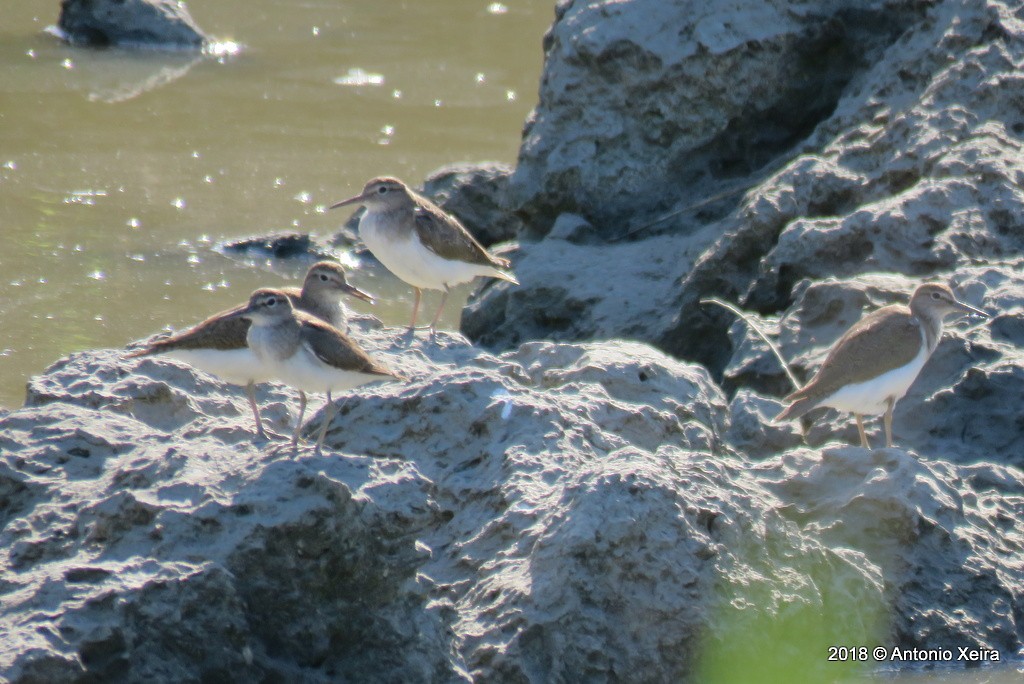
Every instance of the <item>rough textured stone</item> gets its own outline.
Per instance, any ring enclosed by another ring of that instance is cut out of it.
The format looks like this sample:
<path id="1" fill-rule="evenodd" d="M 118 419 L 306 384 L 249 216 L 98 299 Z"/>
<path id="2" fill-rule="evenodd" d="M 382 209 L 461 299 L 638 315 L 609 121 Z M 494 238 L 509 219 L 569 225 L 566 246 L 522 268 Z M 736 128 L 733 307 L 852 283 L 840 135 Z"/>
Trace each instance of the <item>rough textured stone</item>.
<path id="1" fill-rule="evenodd" d="M 207 37 L 191 17 L 184 2 L 177 0 L 62 0 L 58 25 L 64 36 L 70 43 L 97 46 L 180 48 L 198 49 L 208 42 Z"/>
<path id="2" fill-rule="evenodd" d="M 544 235 L 561 212 L 585 215 L 606 236 L 621 236 L 626 229 L 666 211 L 732 188 L 735 180 L 776 162 L 828 118 L 854 78 L 879 60 L 910 22 L 922 19 L 927 3 L 755 0 L 711 4 L 689 0 L 638 0 L 614 3 L 580 0 L 558 3 L 556 21 L 544 39 L 545 63 L 538 106 L 528 121 L 512 185 L 512 206 L 530 217 L 529 230 Z"/>
<path id="3" fill-rule="evenodd" d="M 503 349 L 530 339 L 570 340 L 619 338 L 648 339 L 652 329 L 663 329 L 673 324 L 673 303 L 679 280 L 699 254 L 700 240 L 691 242 L 689 251 L 676 237 L 662 236 L 610 248 L 603 244 L 582 244 L 550 236 L 537 243 L 521 242 L 516 250 L 505 255 L 512 258 L 519 286 L 497 283 L 474 294 L 462 316 L 461 331 L 476 342 L 491 348 Z"/>
<path id="4" fill-rule="evenodd" d="M 601 330 L 647 341 L 676 357 L 699 361 L 719 377 L 732 360 L 732 314 L 699 304 L 709 295 L 729 300 L 770 318 L 790 308 L 799 282 L 886 272 L 918 281 L 926 276 L 950 279 L 959 268 L 983 263 L 1009 269 L 1024 246 L 1016 217 L 1024 214 L 1020 157 L 1020 64 L 1024 63 L 1024 37 L 1018 5 L 1007 0 L 867 3 L 737 2 L 713 5 L 685 2 L 580 2 L 562 2 L 545 44 L 546 60 L 539 105 L 528 124 L 510 191 L 510 207 L 527 222 L 522 235 L 536 239 L 549 234 L 559 216 L 569 212 L 590 224 L 584 242 L 600 249 L 621 287 L 603 288 L 609 273 L 600 271 L 595 281 L 563 287 L 564 269 L 553 257 L 548 268 L 527 269 L 518 297 L 499 289 L 485 292 L 466 318 L 466 333 L 496 350 L 509 349 L 531 336 L 567 339 L 596 329 L 585 322 L 569 329 L 532 324 L 537 309 L 576 309 L 552 300 L 551 281 L 569 303 L 584 301 L 583 318 L 595 307 L 623 312 L 622 320 L 605 319 Z M 651 278 L 649 263 L 635 257 L 641 243 L 662 238 L 653 250 L 667 260 L 678 254 L 682 269 L 666 268 L 643 327 L 624 293 L 644 290 Z M 561 246 L 543 241 L 523 246 L 524 261 L 541 261 L 532 251 L 560 251 Z M 782 390 L 770 381 L 758 391 Z"/>
<path id="5" fill-rule="evenodd" d="M 0 417 L 0 600 L 0 674 L 13 682 L 78 679 L 165 682 L 190 680 L 417 681 L 620 679 L 709 681 L 711 671 L 734 682 L 738 672 L 835 674 L 818 654 L 828 643 L 881 643 L 926 647 L 969 644 L 1011 654 L 1021 647 L 1021 569 L 1024 475 L 1016 468 L 986 463 L 964 466 L 892 450 L 794 448 L 796 428 L 778 426 L 773 443 L 754 448 L 750 416 L 774 404 L 749 393 L 737 395 L 731 410 L 704 368 L 676 361 L 646 345 L 621 341 L 581 344 L 530 343 L 498 356 L 476 349 L 457 334 L 413 341 L 365 316 L 352 323 L 365 347 L 411 380 L 361 388 L 346 398 L 328 431 L 323 457 L 305 446 L 294 460 L 287 444 L 255 445 L 243 392 L 167 359 L 126 359 L 117 351 L 84 352 L 62 360 L 29 384 L 29 405 Z M 271 384 L 259 394 L 271 425 L 282 432 L 295 403 L 293 392 Z M 755 463 L 739 449 L 746 439 Z"/>

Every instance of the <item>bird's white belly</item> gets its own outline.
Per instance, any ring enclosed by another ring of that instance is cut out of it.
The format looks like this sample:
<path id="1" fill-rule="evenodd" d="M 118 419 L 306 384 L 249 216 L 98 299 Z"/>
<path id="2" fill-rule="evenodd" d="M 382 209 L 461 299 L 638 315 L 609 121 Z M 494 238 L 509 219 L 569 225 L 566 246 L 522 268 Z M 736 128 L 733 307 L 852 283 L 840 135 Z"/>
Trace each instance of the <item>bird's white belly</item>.
<path id="1" fill-rule="evenodd" d="M 892 397 L 896 401 L 904 396 L 931 354 L 923 343 L 921 350 L 911 362 L 868 381 L 846 386 L 817 405 L 826 406 L 843 411 L 866 415 L 879 415 L 886 411 L 888 398 Z"/>
<path id="2" fill-rule="evenodd" d="M 277 368 L 277 379 L 296 389 L 312 393 L 343 392 L 367 383 L 386 379 L 385 376 L 338 369 L 328 365 L 318 359 L 304 344 L 298 349 L 294 355 L 280 361 Z"/>
<path id="3" fill-rule="evenodd" d="M 442 258 L 423 245 L 414 231 L 405 236 L 383 230 L 374 213 L 368 212 L 360 221 L 360 236 L 367 247 L 384 266 L 404 282 L 419 288 L 442 290 L 449 286 L 468 282 L 477 276 L 495 274 L 497 268 Z"/>
<path id="4" fill-rule="evenodd" d="M 264 382 L 270 379 L 269 371 L 249 347 L 234 350 L 198 349 L 180 349 L 166 352 L 167 357 L 182 361 L 232 384 L 245 385 L 251 382 Z"/>

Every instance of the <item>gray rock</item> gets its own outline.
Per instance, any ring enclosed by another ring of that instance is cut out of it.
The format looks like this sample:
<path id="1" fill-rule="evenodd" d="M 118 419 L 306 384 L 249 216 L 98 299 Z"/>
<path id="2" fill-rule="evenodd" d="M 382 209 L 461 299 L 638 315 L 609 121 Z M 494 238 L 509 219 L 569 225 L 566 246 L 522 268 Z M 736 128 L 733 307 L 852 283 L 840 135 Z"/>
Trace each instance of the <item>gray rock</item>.
<path id="1" fill-rule="evenodd" d="M 331 257 L 330 249 L 320 244 L 307 233 L 286 232 L 267 235 L 233 239 L 218 245 L 218 250 L 225 254 L 260 260 L 269 258 L 282 259 L 300 258 L 313 260 Z"/>
<path id="2" fill-rule="evenodd" d="M 1020 640 L 1020 627 L 1014 612 L 1003 606 L 1019 605 L 1024 593 L 1010 584 L 1020 580 L 1020 570 L 1009 570 L 998 557 L 1002 553 L 1019 554 L 1023 540 L 1018 529 L 1006 536 L 1002 517 L 1018 507 L 1024 488 L 1024 475 L 1019 469 L 987 463 L 961 467 L 944 461 L 919 458 L 898 449 L 865 450 L 851 447 L 819 451 L 792 451 L 779 461 L 766 461 L 754 466 L 760 480 L 786 504 L 786 514 L 809 533 L 812 529 L 827 547 L 856 549 L 878 566 L 885 580 L 892 630 L 902 636 L 907 647 L 951 649 L 955 658 L 959 646 L 1013 652 Z M 965 619 L 978 627 L 969 636 L 956 626 Z M 1007 583 L 998 578 L 1006 569 L 1014 579 Z M 1002 550 L 991 554 L 993 543 Z"/>
<path id="3" fill-rule="evenodd" d="M 198 49 L 208 42 L 208 38 L 191 17 L 185 3 L 178 0 L 62 0 L 58 26 L 63 35 L 70 43 L 94 46 L 147 47 Z"/>
<path id="4" fill-rule="evenodd" d="M 743 0 L 722 5 L 686 0 L 636 0 L 611 4 L 581 1 L 559 3 L 555 23 L 544 38 L 545 60 L 539 103 L 527 123 L 512 186 L 512 206 L 530 218 L 530 231 L 543 236 L 561 212 L 584 215 L 604 236 L 617 236 L 668 211 L 726 191 L 736 194 L 736 180 L 759 172 L 806 138 L 831 112 L 857 76 L 878 62 L 911 22 L 923 19 L 927 4 L 847 1 L 821 2 Z M 733 195 L 717 213 L 737 203 Z M 685 232 L 693 228 L 684 224 L 671 227 Z"/>
<path id="5" fill-rule="evenodd" d="M 717 372 L 729 362 L 730 353 L 726 333 L 733 320 L 727 314 L 696 314 L 693 302 L 712 293 L 742 303 L 746 308 L 768 314 L 780 313 L 792 304 L 796 284 L 806 278 L 851 277 L 882 270 L 918 280 L 931 274 L 948 278 L 963 267 L 981 263 L 1005 263 L 1024 248 L 1014 217 L 1024 211 L 1016 165 L 1021 150 L 1014 131 L 1023 126 L 1018 108 L 1001 82 L 1015 77 L 1014 55 L 1024 55 L 1024 34 L 1019 25 L 1004 18 L 1012 12 L 1003 1 L 974 4 L 950 1 L 917 6 L 922 13 L 874 65 L 853 76 L 838 98 L 833 112 L 804 140 L 797 155 L 770 178 L 753 186 L 733 214 L 719 223 L 724 234 L 687 276 L 677 301 L 677 324 L 654 343 L 674 355 L 701 361 Z"/>
<path id="6" fill-rule="evenodd" d="M 510 209 L 525 219 L 523 259 L 539 265 L 549 250 L 546 280 L 527 280 L 518 298 L 502 288 L 489 289 L 466 315 L 466 334 L 496 350 L 510 349 L 529 338 L 584 339 L 591 334 L 642 339 L 675 356 L 703 363 L 718 379 L 732 359 L 731 314 L 699 305 L 709 295 L 727 299 L 769 318 L 783 314 L 793 304 L 799 282 L 885 271 L 917 280 L 933 275 L 949 279 L 960 267 L 1008 262 L 1024 248 L 1014 217 L 1024 212 L 1016 161 L 1021 153 L 1016 131 L 1023 126 L 1011 89 L 997 85 L 1016 79 L 1016 54 L 1024 58 L 1024 35 L 1006 0 L 967 4 L 954 0 L 932 3 L 753 1 L 710 6 L 701 3 L 634 0 L 620 3 L 568 2 L 557 5 L 556 21 L 545 40 L 546 59 L 538 106 L 527 125 L 509 192 Z M 623 287 L 606 287 L 609 269 L 583 268 L 597 279 L 566 286 L 565 245 L 542 240 L 565 214 L 581 217 L 559 227 L 557 237 L 602 248 L 602 257 Z M 680 253 L 680 269 L 665 268 L 642 327 L 624 291 L 643 290 L 651 280 L 650 265 L 624 244 L 656 236 L 666 237 L 657 247 L 661 258 Z M 589 311 L 602 306 L 623 316 L 593 325 Z M 1002 321 L 1005 335 L 1020 335 L 1012 318 Z M 565 321 L 575 311 L 583 321 Z M 755 389 L 769 391 L 774 379 Z M 554 312 L 547 325 L 541 311 Z"/>
<path id="7" fill-rule="evenodd" d="M 759 454 L 757 463 L 725 444 L 750 439 L 749 418 L 774 402 L 739 393 L 730 418 L 724 397 L 703 368 L 673 360 L 647 345 L 618 341 L 582 344 L 531 343 L 496 357 L 449 333 L 410 343 L 399 331 L 359 317 L 355 332 L 372 354 L 409 376 L 409 382 L 374 385 L 350 393 L 329 428 L 323 457 L 305 447 L 295 460 L 286 444 L 255 445 L 243 392 L 166 359 L 127 360 L 117 351 L 84 352 L 62 360 L 29 384 L 29 405 L 0 417 L 1 574 L 0 675 L 13 682 L 80 679 L 163 682 L 193 680 L 383 681 L 608 680 L 708 681 L 711 672 L 737 682 L 745 672 L 801 671 L 823 680 L 831 671 L 820 654 L 830 643 L 959 644 L 1016 652 L 1024 635 L 1012 617 L 1024 610 L 1018 557 L 1024 544 L 1020 526 L 1004 523 L 1024 516 L 1024 479 L 1018 470 L 989 463 L 965 466 L 917 458 L 903 451 L 793 449 L 795 427 L 779 427 L 779 455 Z M 294 410 L 293 392 L 270 385 L 260 401 Z"/>
<path id="8" fill-rule="evenodd" d="M 799 426 L 792 422 L 775 424 L 771 421 L 782 411 L 783 405 L 778 400 L 756 394 L 747 388 L 739 390 L 732 399 L 729 409 L 730 423 L 726 439 L 734 449 L 754 459 L 770 457 L 801 446 L 804 442 Z"/>
<path id="9" fill-rule="evenodd" d="M 673 304 L 681 278 L 697 257 L 704 241 L 673 236 L 659 236 L 610 248 L 605 244 L 581 244 L 551 235 L 539 242 L 523 242 L 510 254 L 520 286 L 497 283 L 475 293 L 463 311 L 460 329 L 470 339 L 491 349 L 509 349 L 529 339 L 576 340 L 619 338 L 649 340 L 673 324 Z M 563 225 L 576 219 L 566 218 Z"/>
<path id="10" fill-rule="evenodd" d="M 563 240 L 577 244 L 592 244 L 599 241 L 593 226 L 583 217 L 575 214 L 563 213 L 556 220 L 549 235 L 553 239 Z"/>

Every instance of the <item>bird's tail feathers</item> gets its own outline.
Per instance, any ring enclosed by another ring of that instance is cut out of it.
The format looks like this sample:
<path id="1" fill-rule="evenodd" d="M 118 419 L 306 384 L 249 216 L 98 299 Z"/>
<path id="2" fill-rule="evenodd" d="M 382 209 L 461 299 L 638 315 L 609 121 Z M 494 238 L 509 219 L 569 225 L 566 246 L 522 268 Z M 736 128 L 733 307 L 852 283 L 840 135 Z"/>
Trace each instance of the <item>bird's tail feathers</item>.
<path id="1" fill-rule="evenodd" d="M 772 422 L 776 423 L 788 420 L 797 419 L 816 407 L 817 399 L 805 396 L 800 397 L 774 418 Z"/>
<path id="2" fill-rule="evenodd" d="M 146 346 L 132 351 L 124 355 L 124 358 L 135 358 L 152 355 L 157 351 L 151 344 Z"/>

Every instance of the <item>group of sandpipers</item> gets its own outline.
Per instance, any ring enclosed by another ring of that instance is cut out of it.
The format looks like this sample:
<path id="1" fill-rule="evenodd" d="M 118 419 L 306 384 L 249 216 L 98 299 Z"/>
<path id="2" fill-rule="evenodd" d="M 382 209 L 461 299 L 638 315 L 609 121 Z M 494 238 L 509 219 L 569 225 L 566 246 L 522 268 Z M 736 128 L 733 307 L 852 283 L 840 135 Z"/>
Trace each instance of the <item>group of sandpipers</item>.
<path id="1" fill-rule="evenodd" d="M 372 297 L 349 284 L 340 265 L 325 260 L 310 267 L 301 290 L 262 288 L 252 293 L 248 303 L 214 315 L 186 331 L 153 342 L 128 356 L 135 357 L 165 353 L 234 384 L 246 385 L 259 439 L 267 439 L 255 397 L 254 384 L 276 380 L 300 391 L 300 410 L 292 441 L 293 450 L 297 450 L 308 392 L 327 393 L 327 409 L 315 448 L 318 454 L 335 411 L 331 393 L 345 391 L 373 381 L 404 378 L 374 360 L 347 334 L 347 317 L 341 299 L 344 294 L 372 302 Z M 415 300 L 409 332 L 414 333 L 422 289 L 436 289 L 445 293 L 429 328 L 433 335 L 450 287 L 483 275 L 519 283 L 507 270 L 510 262 L 487 252 L 457 220 L 395 178 L 382 177 L 369 181 L 360 194 L 330 207 L 362 204 L 366 210 L 359 223 L 362 240 L 382 264 L 415 289 Z"/>
<path id="2" fill-rule="evenodd" d="M 300 410 L 292 440 L 293 451 L 297 451 L 308 392 L 327 393 L 327 406 L 314 451 L 320 454 L 329 423 L 337 410 L 331 395 L 371 382 L 404 378 L 375 361 L 347 334 L 347 316 L 341 298 L 347 294 L 370 302 L 373 298 L 348 283 L 344 272 L 338 264 L 324 260 L 310 267 L 301 288 L 261 288 L 252 293 L 248 303 L 217 314 L 178 334 L 153 341 L 128 356 L 168 355 L 235 384 L 246 385 L 259 439 L 268 439 L 255 398 L 254 384 L 276 380 L 300 391 Z M 837 341 L 811 382 L 782 400 L 789 405 L 774 420 L 795 419 L 818 407 L 830 407 L 855 414 L 862 446 L 869 448 L 862 416 L 884 414 L 886 445 L 892 447 L 892 414 L 895 403 L 904 395 L 939 342 L 945 316 L 955 313 L 987 314 L 958 300 L 946 285 L 929 282 L 916 288 L 909 305 L 891 305 L 869 314 L 853 326 Z M 450 288 L 479 276 L 499 278 L 518 285 L 507 260 L 489 253 L 458 220 L 395 178 L 382 177 L 370 180 L 360 194 L 330 206 L 362 205 L 366 209 L 359 222 L 359 236 L 377 259 L 396 276 L 413 287 L 415 295 L 409 334 L 414 334 L 422 289 L 435 289 L 444 293 L 429 328 L 433 336 Z"/>

